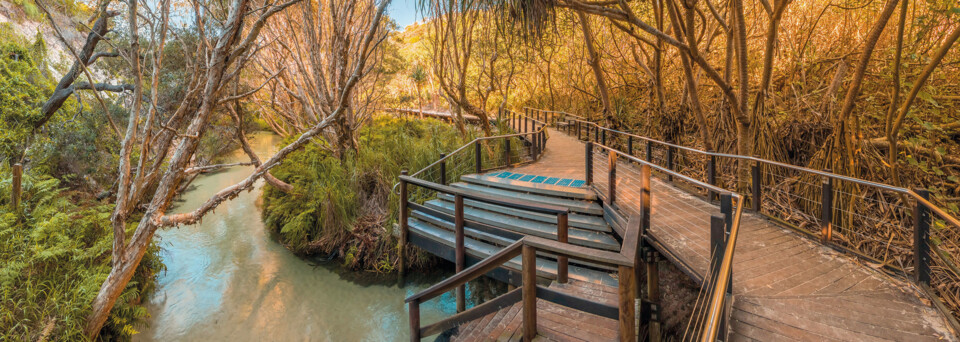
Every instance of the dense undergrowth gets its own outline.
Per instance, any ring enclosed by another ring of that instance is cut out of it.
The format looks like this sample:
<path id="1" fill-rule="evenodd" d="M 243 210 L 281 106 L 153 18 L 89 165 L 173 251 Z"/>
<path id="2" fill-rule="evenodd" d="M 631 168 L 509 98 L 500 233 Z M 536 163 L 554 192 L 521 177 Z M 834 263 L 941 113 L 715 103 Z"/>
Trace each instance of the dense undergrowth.
<path id="1" fill-rule="evenodd" d="M 0 290 L 0 340 L 16 341 L 23 340 L 35 341 L 40 340 L 69 341 L 84 340 L 82 329 L 90 309 L 90 304 L 110 271 L 112 239 L 110 216 L 112 206 L 95 202 L 74 204 L 71 192 L 61 188 L 59 180 L 46 176 L 24 175 L 22 202 L 17 210 L 13 210 L 9 202 L 11 187 L 9 168 L 0 169 Z M 154 275 L 164 267 L 157 256 L 158 248 L 153 246 L 146 254 L 136 274 L 118 301 L 100 336 L 103 340 L 129 340 L 147 316 L 146 308 L 142 304 L 154 283 Z"/>
<path id="2" fill-rule="evenodd" d="M 341 161 L 320 145 L 312 144 L 293 154 L 281 165 L 273 169 L 273 175 L 294 186 L 294 193 L 287 194 L 268 186 L 263 193 L 263 216 L 268 228 L 277 235 L 279 241 L 299 255 L 326 255 L 337 253 L 346 267 L 391 272 L 397 263 L 397 240 L 393 235 L 393 225 L 396 221 L 398 198 L 392 189 L 402 169 L 416 171 L 439 159 L 439 153 L 452 151 L 471 140 L 473 136 L 463 136 L 451 125 L 433 119 L 413 120 L 379 117 L 360 130 L 359 139 L 361 148 L 357 154 L 350 153 Z M 419 253 L 408 253 L 408 265 L 415 267 L 425 265 L 431 259 Z"/>

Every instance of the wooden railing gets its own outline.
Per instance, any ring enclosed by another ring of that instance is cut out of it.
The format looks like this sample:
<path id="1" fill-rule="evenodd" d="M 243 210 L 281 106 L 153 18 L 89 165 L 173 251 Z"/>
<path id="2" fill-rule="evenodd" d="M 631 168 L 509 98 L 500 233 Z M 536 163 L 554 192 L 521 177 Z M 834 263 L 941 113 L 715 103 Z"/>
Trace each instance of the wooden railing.
<path id="1" fill-rule="evenodd" d="M 947 234 L 953 234 L 954 241 L 960 227 L 960 220 L 930 201 L 930 192 L 924 189 L 914 190 L 765 159 L 757 157 L 707 151 L 607 128 L 567 114 L 560 126 L 569 134 L 581 139 L 607 145 L 620 144 L 627 155 L 634 155 L 635 145 L 643 144 L 645 161 L 659 160 L 669 172 L 664 172 L 667 180 L 672 182 L 678 172 L 699 173 L 707 184 L 724 188 L 722 179 L 727 178 L 728 190 L 745 189 L 753 211 L 810 236 L 830 247 L 880 265 L 889 272 L 911 278 L 931 299 L 952 298 L 949 307 L 940 300 L 935 300 L 934 304 L 947 318 L 956 331 L 960 329 L 956 316 L 959 311 L 960 269 L 956 264 L 956 257 L 946 248 L 938 248 L 939 244 L 947 240 Z M 893 214 L 886 218 L 869 218 L 853 206 L 854 201 L 860 200 L 872 191 Z M 796 199 L 786 204 L 764 200 L 771 197 L 786 198 L 797 196 L 781 188 L 792 180 L 820 196 Z M 701 168 L 678 170 L 677 157 L 682 152 L 687 153 L 686 159 L 701 160 Z M 885 229 L 884 236 L 873 236 L 857 229 L 869 225 Z M 902 266 L 890 261 L 887 256 L 895 252 L 907 256 L 910 262 Z M 904 248 L 894 246 L 890 236 L 900 235 L 912 245 Z M 717 190 L 708 190 L 705 194 L 709 200 L 717 200 Z M 723 163 L 731 166 L 726 173 L 717 173 Z M 783 211 L 795 214 L 790 217 L 782 216 Z M 859 238 L 860 243 L 852 243 L 853 237 Z M 858 191 L 843 190 L 844 186 Z M 749 174 L 748 179 L 743 179 L 743 174 Z M 940 235 L 931 239 L 931 233 Z"/>
<path id="2" fill-rule="evenodd" d="M 635 271 L 639 234 L 640 218 L 636 217 L 631 220 L 632 232 L 625 237 L 622 248 L 619 253 L 588 248 L 532 236 L 526 236 L 476 264 L 435 285 L 406 299 L 409 309 L 411 341 L 418 341 L 423 337 L 433 335 L 478 318 L 515 303 L 521 301 L 522 331 L 524 341 L 531 341 L 537 334 L 537 298 L 584 312 L 618 320 L 620 341 L 635 341 L 635 299 L 639 294 L 636 286 Z M 537 252 L 551 253 L 559 257 L 575 259 L 618 268 L 619 299 L 616 307 L 567 294 L 537 285 L 536 256 Z M 520 287 L 487 302 L 443 320 L 424 326 L 420 324 L 419 306 L 423 302 L 455 289 L 462 288 L 466 283 L 501 266 L 521 254 L 522 282 Z"/>
<path id="3" fill-rule="evenodd" d="M 723 310 L 733 292 L 729 285 L 732 281 L 732 264 L 744 206 L 744 196 L 698 180 L 665 167 L 637 157 L 609 146 L 587 141 L 585 149 L 587 183 L 594 185 L 594 148 L 606 153 L 608 162 L 607 167 L 606 191 L 600 191 L 604 197 L 604 203 L 616 209 L 620 200 L 617 194 L 618 173 L 617 171 L 620 160 L 640 166 L 640 210 L 645 232 L 650 223 L 650 178 L 654 170 L 687 182 L 704 190 L 718 193 L 720 200 L 720 213 L 711 215 L 710 245 L 711 261 L 707 274 L 701 281 L 706 294 L 694 307 L 695 314 L 688 325 L 688 331 L 691 335 L 690 340 L 714 341 L 719 336 L 724 336 L 727 329 L 728 318 Z M 652 237 L 644 234 L 644 238 L 653 241 Z M 648 298 L 651 302 L 656 302 L 659 298 Z M 684 263 L 677 258 L 676 263 Z M 670 249 L 661 245 L 661 249 Z"/>

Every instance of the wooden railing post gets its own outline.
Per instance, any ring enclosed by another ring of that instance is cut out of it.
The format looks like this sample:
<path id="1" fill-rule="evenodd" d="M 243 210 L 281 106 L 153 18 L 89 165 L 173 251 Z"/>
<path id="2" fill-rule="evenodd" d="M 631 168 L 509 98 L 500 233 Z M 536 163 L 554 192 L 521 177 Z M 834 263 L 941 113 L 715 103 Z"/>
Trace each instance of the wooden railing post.
<path id="1" fill-rule="evenodd" d="M 399 186 L 400 194 L 399 218 L 400 224 L 400 237 L 398 254 L 399 258 L 398 263 L 398 273 L 401 286 L 404 284 L 405 260 L 405 252 L 408 241 L 409 228 L 408 223 L 408 193 L 407 182 L 401 178 Z M 408 170 L 402 170 L 400 175 L 404 176 L 408 175 Z"/>
<path id="2" fill-rule="evenodd" d="M 636 283 L 634 267 L 624 266 L 618 266 L 618 296 L 619 318 L 619 336 L 621 342 L 636 341 L 637 333 L 635 328 L 636 310 L 635 299 L 634 295 L 636 292 Z"/>
<path id="3" fill-rule="evenodd" d="M 633 156 L 633 137 L 628 135 L 627 152 L 628 155 Z"/>
<path id="4" fill-rule="evenodd" d="M 568 243 L 568 213 L 561 213 L 557 215 L 558 222 L 557 241 L 563 243 Z M 557 256 L 557 282 L 563 284 L 568 282 L 568 257 L 564 256 Z"/>
<path id="5" fill-rule="evenodd" d="M 465 267 L 465 249 L 464 242 L 465 238 L 464 233 L 464 208 L 463 197 L 459 194 L 455 196 L 455 215 L 454 219 L 455 223 L 455 235 L 456 273 L 462 272 Z M 456 300 L 457 312 L 461 312 L 465 311 L 465 286 L 461 285 L 455 290 Z"/>
<path id="6" fill-rule="evenodd" d="M 667 147 L 666 156 L 666 166 L 669 170 L 674 171 L 674 148 L 673 146 L 669 146 Z M 673 181 L 673 176 L 670 174 L 667 175 L 667 180 L 671 182 Z"/>
<path id="7" fill-rule="evenodd" d="M 593 161 L 592 157 L 593 153 L 593 146 L 592 142 L 588 141 L 585 144 L 585 181 L 586 185 L 593 185 Z"/>
<path id="8" fill-rule="evenodd" d="M 710 154 L 707 167 L 707 180 L 708 184 L 716 186 L 716 157 Z M 712 190 L 708 190 L 708 201 L 713 201 L 716 197 L 717 193 Z"/>
<path id="9" fill-rule="evenodd" d="M 441 160 L 439 165 L 440 179 L 440 184 L 443 185 L 447 185 L 446 160 L 443 159 L 446 157 L 446 153 L 441 153 L 440 156 Z"/>
<path id="10" fill-rule="evenodd" d="M 530 118 L 526 116 L 525 115 L 523 119 L 524 121 L 524 133 L 529 133 L 530 131 Z"/>
<path id="11" fill-rule="evenodd" d="M 590 126 L 593 127 L 594 131 L 594 141 L 599 143 L 600 141 L 599 135 L 601 130 L 600 131 L 599 126 L 593 125 Z"/>
<path id="12" fill-rule="evenodd" d="M 726 192 L 720 195 L 720 208 L 724 218 L 724 238 L 723 236 L 724 244 L 720 247 L 725 249 L 726 243 L 729 239 L 733 223 L 733 208 L 732 206 L 733 198 L 731 193 Z M 732 294 L 732 269 L 731 271 L 731 275 L 728 280 L 727 293 Z"/>
<path id="13" fill-rule="evenodd" d="M 537 322 L 536 303 L 537 299 L 536 268 L 536 252 L 534 247 L 525 245 L 522 248 L 522 326 L 523 340 L 528 342 L 533 340 L 537 334 Z"/>
<path id="14" fill-rule="evenodd" d="M 751 200 L 754 212 L 759 213 L 761 209 L 762 203 L 762 194 L 761 190 L 762 180 L 760 172 L 759 162 L 755 162 L 751 167 L 752 185 L 752 196 Z"/>
<path id="15" fill-rule="evenodd" d="M 511 153 L 510 138 L 508 137 L 509 138 L 504 138 L 504 158 L 506 165 L 507 166 L 511 165 Z"/>
<path id="16" fill-rule="evenodd" d="M 645 149 L 646 159 L 647 162 L 652 162 L 652 142 L 648 140 L 646 143 Z"/>
<path id="17" fill-rule="evenodd" d="M 419 309 L 420 303 L 418 299 L 414 299 L 408 303 L 409 318 L 410 334 L 410 340 L 413 342 L 418 342 L 421 340 L 420 331 L 420 314 Z"/>
<path id="18" fill-rule="evenodd" d="M 616 180 L 617 158 L 617 154 L 612 149 L 609 153 L 608 190 L 608 198 L 611 205 L 616 201 Z"/>
<path id="19" fill-rule="evenodd" d="M 930 280 L 930 263 L 929 230 L 931 222 L 930 209 L 924 204 L 918 201 L 914 209 L 914 256 L 915 278 L 916 283 L 921 284 L 929 284 Z M 929 191 L 925 189 L 919 189 L 915 191 L 920 197 L 929 200 L 930 196 Z"/>
<path id="20" fill-rule="evenodd" d="M 582 136 L 582 125 L 581 121 L 576 121 L 576 128 L 577 140 L 581 140 Z"/>
<path id="21" fill-rule="evenodd" d="M 482 149 L 481 142 L 479 139 L 475 144 L 475 155 L 476 173 L 478 174 L 482 173 Z"/>
<path id="22" fill-rule="evenodd" d="M 821 241 L 824 243 L 829 243 L 832 239 L 832 231 L 833 223 L 832 221 L 834 208 L 833 207 L 833 178 L 829 177 L 824 177 L 822 181 L 821 212 Z"/>
<path id="23" fill-rule="evenodd" d="M 607 146 L 607 134 L 606 130 L 598 128 L 598 132 L 599 130 L 601 133 L 602 145 Z"/>

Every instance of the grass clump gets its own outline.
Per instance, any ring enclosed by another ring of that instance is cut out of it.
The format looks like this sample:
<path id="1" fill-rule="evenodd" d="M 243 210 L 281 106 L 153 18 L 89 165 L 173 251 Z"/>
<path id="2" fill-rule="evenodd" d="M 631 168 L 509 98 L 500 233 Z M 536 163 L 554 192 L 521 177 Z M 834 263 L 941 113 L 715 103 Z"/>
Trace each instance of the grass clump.
<path id="1" fill-rule="evenodd" d="M 61 189 L 59 180 L 46 176 L 24 175 L 22 200 L 18 209 L 10 208 L 11 182 L 9 169 L 0 167 L 0 341 L 43 340 L 69 341 L 86 340 L 81 332 L 93 300 L 110 271 L 112 240 L 110 217 L 112 206 L 97 203 L 75 204 L 70 200 L 70 193 Z M 129 340 L 148 315 L 142 303 L 143 296 L 153 286 L 155 273 L 164 267 L 157 256 L 158 248 L 152 246 L 145 256 L 136 274 L 119 299 L 99 338 L 107 340 Z"/>
<path id="2" fill-rule="evenodd" d="M 385 116 L 374 119 L 360 131 L 358 154 L 350 153 L 340 160 L 319 144 L 311 144 L 289 156 L 281 165 L 273 169 L 273 175 L 293 185 L 295 192 L 287 194 L 267 186 L 263 193 L 263 217 L 269 229 L 276 234 L 280 242 L 299 255 L 327 255 L 336 253 L 349 268 L 392 272 L 397 262 L 397 240 L 393 236 L 393 225 L 397 220 L 398 196 L 391 191 L 402 169 L 417 171 L 440 158 L 440 153 L 452 151 L 473 139 L 473 136 L 463 136 L 451 125 L 433 119 L 419 120 L 399 119 Z M 407 253 L 412 255 L 407 265 L 422 265 L 429 259 L 417 253 Z M 451 180 L 455 171 L 451 169 Z"/>

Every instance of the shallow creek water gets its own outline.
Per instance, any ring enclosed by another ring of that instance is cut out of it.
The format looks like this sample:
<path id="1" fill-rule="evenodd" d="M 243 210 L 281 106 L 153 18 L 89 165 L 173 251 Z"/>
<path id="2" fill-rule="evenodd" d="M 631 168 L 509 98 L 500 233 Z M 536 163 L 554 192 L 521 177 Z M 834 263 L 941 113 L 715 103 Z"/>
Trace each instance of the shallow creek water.
<path id="1" fill-rule="evenodd" d="M 134 338 L 139 341 L 391 341 L 408 340 L 408 323 L 404 298 L 437 282 L 449 274 L 435 274 L 428 276 L 408 276 L 405 288 L 373 275 L 341 271 L 335 263 L 314 262 L 299 258 L 273 240 L 265 229 L 256 202 L 262 182 L 256 188 L 220 205 L 216 212 L 207 215 L 200 224 L 167 229 L 157 233 L 167 271 L 159 275 L 157 287 L 148 304 L 150 315 L 149 326 Z M 194 188 L 186 192 L 174 212 L 191 211 L 221 188 L 234 184 L 251 173 L 252 167 L 236 167 L 217 173 L 201 176 L 193 182 Z M 421 305 L 422 323 L 434 322 L 456 312 L 452 296 L 446 295 Z M 250 142 L 262 159 L 274 154 L 279 137 L 258 133 Z M 239 162 L 248 160 L 241 150 L 237 150 L 224 162 Z"/>

